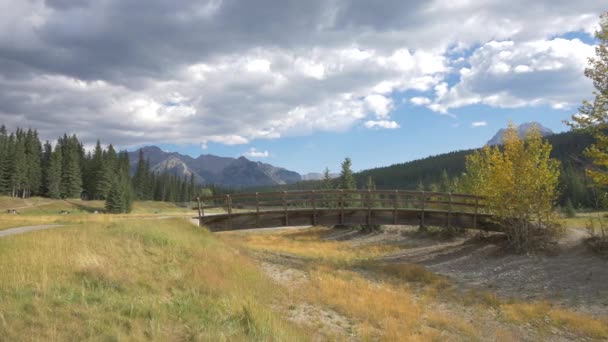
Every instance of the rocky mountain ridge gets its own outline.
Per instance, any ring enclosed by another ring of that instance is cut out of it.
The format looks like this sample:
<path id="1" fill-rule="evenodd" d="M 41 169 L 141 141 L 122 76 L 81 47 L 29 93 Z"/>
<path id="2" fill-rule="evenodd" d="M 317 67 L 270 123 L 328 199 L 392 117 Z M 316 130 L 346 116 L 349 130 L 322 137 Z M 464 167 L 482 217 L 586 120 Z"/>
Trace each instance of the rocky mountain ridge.
<path id="1" fill-rule="evenodd" d="M 535 124 L 539 130 L 542 136 L 545 137 L 555 134 L 552 130 L 543 126 L 537 122 L 529 122 L 516 126 L 520 137 L 524 138 L 527 133 Z M 503 136 L 506 129 L 503 128 L 498 131 L 486 144 L 492 146 L 497 145 L 503 145 Z"/>
<path id="2" fill-rule="evenodd" d="M 166 172 L 182 177 L 194 175 L 195 183 L 221 186 L 231 188 L 241 188 L 295 183 L 303 179 L 301 175 L 296 172 L 261 162 L 252 161 L 242 156 L 238 158 L 223 157 L 207 154 L 195 158 L 175 152 L 166 152 L 155 146 L 147 146 L 129 153 L 132 171 L 136 168 L 139 157 L 139 151 L 142 150 L 144 156 L 149 162 L 151 170 L 159 173 Z"/>

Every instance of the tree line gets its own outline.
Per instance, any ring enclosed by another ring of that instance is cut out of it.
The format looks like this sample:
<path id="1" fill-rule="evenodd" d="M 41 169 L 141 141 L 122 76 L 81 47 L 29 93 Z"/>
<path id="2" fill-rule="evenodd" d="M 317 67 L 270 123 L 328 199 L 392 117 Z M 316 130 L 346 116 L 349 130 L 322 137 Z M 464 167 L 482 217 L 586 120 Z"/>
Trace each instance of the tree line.
<path id="1" fill-rule="evenodd" d="M 116 151 L 112 144 L 103 149 L 99 140 L 92 151 L 86 151 L 81 141 L 74 135 L 65 134 L 56 141 L 54 145 L 49 141 L 42 143 L 36 130 L 30 129 L 26 130 L 18 128 L 15 132 L 9 132 L 3 124 L 0 128 L 0 194 L 15 197 L 27 198 L 33 196 L 40 196 L 57 199 L 77 198 L 106 201 L 106 211 L 113 213 L 131 212 L 133 200 L 149 200 L 173 202 L 187 202 L 198 194 L 206 192 L 202 187 L 194 182 L 194 175 L 187 177 L 179 177 L 173 174 L 153 172 L 141 149 L 135 173 L 131 177 L 131 164 L 126 150 Z"/>

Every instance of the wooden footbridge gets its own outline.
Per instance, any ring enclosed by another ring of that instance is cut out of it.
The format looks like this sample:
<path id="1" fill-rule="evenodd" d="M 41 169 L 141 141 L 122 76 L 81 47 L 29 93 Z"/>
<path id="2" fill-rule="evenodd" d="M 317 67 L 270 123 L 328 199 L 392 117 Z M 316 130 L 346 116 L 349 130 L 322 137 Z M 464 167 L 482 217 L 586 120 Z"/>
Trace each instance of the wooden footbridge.
<path id="1" fill-rule="evenodd" d="M 499 230 L 487 212 L 483 197 L 463 194 L 398 190 L 322 190 L 320 191 L 297 191 L 245 193 L 197 198 L 198 204 L 194 209 L 198 212 L 199 225 L 204 226 L 213 231 L 220 231 L 270 227 L 316 225 L 402 225 L 439 226 L 449 228 L 467 228 L 487 230 Z"/>

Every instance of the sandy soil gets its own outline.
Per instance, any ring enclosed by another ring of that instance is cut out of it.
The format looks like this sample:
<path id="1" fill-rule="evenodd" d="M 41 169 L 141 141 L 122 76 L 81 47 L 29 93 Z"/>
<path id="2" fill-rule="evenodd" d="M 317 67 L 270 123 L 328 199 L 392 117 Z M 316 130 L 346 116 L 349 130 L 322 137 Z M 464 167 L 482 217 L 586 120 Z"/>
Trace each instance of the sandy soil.
<path id="1" fill-rule="evenodd" d="M 419 233 L 413 227 L 385 227 L 382 231 L 366 234 L 350 230 L 336 230 L 327 238 L 348 241 L 355 246 L 384 243 L 405 247 L 396 253 L 385 257 L 379 260 L 388 263 L 413 263 L 423 265 L 433 272 L 447 276 L 462 289 L 480 289 L 494 292 L 501 296 L 523 299 L 546 300 L 578 310 L 598 315 L 608 315 L 608 260 L 593 253 L 584 244 L 589 235 L 584 229 L 569 228 L 550 251 L 524 254 L 514 254 L 506 249 L 506 242 L 500 234 L 491 235 L 480 238 L 477 233 L 468 231 L 465 235 L 449 239 L 440 239 Z"/>
<path id="2" fill-rule="evenodd" d="M 569 229 L 550 252 L 517 255 L 505 250 L 505 240 L 497 235 L 481 239 L 477 238 L 471 234 L 445 241 L 432 240 L 406 229 L 390 229 L 371 237 L 359 239 L 359 243 L 369 243 L 384 240 L 392 244 L 399 240 L 411 247 L 381 259 L 387 263 L 402 262 L 421 264 L 434 272 L 448 276 L 462 288 L 486 289 L 505 297 L 513 297 L 521 299 L 548 300 L 581 311 L 599 315 L 608 315 L 608 259 L 600 257 L 589 251 L 583 242 L 588 236 L 585 230 Z"/>

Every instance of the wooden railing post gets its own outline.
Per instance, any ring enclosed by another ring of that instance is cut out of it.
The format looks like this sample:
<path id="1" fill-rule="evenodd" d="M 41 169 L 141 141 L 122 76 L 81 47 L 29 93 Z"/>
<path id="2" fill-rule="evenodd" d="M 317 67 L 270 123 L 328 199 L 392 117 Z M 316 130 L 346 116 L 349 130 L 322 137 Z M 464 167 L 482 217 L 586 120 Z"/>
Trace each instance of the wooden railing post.
<path id="1" fill-rule="evenodd" d="M 423 190 L 421 193 L 422 198 L 421 203 L 421 207 L 422 211 L 421 216 L 421 223 L 420 221 L 421 228 L 424 228 L 425 226 L 425 193 Z"/>
<path id="2" fill-rule="evenodd" d="M 260 228 L 259 218 L 260 214 L 259 199 L 259 193 L 257 192 L 255 193 L 256 209 L 256 227 Z"/>
<path id="3" fill-rule="evenodd" d="M 340 209 L 339 224 L 341 224 L 342 225 L 344 221 L 344 194 L 342 189 L 340 189 L 339 196 L 339 203 Z"/>
<path id="4" fill-rule="evenodd" d="M 371 195 L 371 191 L 372 190 L 368 189 L 367 196 L 367 225 L 371 225 L 371 212 L 372 204 Z"/>
<path id="5" fill-rule="evenodd" d="M 477 224 L 478 206 L 478 202 L 479 198 L 477 197 L 475 197 L 475 205 L 474 209 L 473 224 L 473 229 L 477 229 Z"/>
<path id="6" fill-rule="evenodd" d="M 398 199 L 398 190 L 394 190 L 393 207 L 393 224 L 396 225 L 397 223 L 397 217 Z"/>
<path id="7" fill-rule="evenodd" d="M 195 198 L 197 199 L 198 210 L 198 214 L 199 218 L 203 216 L 204 214 L 203 209 L 201 203 L 200 197 Z"/>
<path id="8" fill-rule="evenodd" d="M 312 220 L 313 226 L 316 226 L 317 224 L 317 212 L 315 194 L 315 190 L 312 190 L 311 197 L 311 204 L 313 209 L 313 213 Z"/>
<path id="9" fill-rule="evenodd" d="M 287 192 L 285 191 L 283 191 L 282 198 L 283 207 L 284 211 L 284 216 L 285 226 L 288 226 L 289 224 L 287 208 Z"/>
<path id="10" fill-rule="evenodd" d="M 448 195 L 448 208 L 447 221 L 447 225 L 448 229 L 451 229 L 451 222 L 452 204 L 452 195 L 451 191 Z"/>
<path id="11" fill-rule="evenodd" d="M 226 202 L 228 213 L 229 229 L 232 230 L 232 200 L 230 194 L 226 195 Z"/>
<path id="12" fill-rule="evenodd" d="M 200 197 L 197 197 L 198 213 L 198 224 L 199 228 L 201 225 L 201 221 L 202 217 L 204 214 L 203 210 L 202 212 L 202 207 Z"/>

